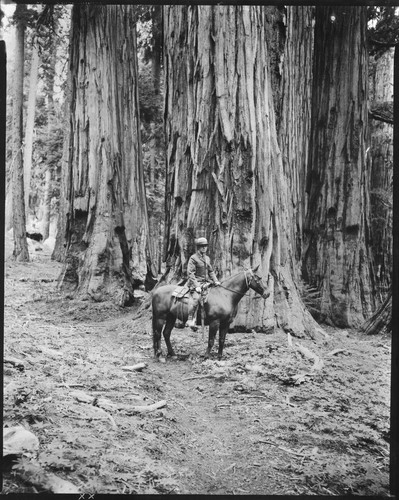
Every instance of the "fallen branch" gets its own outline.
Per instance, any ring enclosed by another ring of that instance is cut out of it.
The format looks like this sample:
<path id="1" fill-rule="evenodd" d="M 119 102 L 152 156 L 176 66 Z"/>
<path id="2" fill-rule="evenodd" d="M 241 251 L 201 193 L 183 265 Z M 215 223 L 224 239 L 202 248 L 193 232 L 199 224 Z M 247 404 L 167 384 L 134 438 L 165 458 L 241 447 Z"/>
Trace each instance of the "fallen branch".
<path id="1" fill-rule="evenodd" d="M 151 412 L 166 406 L 167 403 L 165 399 L 150 405 L 140 406 L 135 406 L 125 407 L 125 410 L 129 413 L 133 412 L 133 413 L 137 412 L 144 413 Z"/>
<path id="2" fill-rule="evenodd" d="M 331 351 L 326 354 L 327 357 L 334 356 L 337 354 L 342 353 L 346 351 L 345 349 L 336 349 Z"/>
<path id="3" fill-rule="evenodd" d="M 211 378 L 215 376 L 211 374 L 206 374 L 208 375 L 195 376 L 189 377 L 182 379 L 183 381 L 196 380 L 198 379 Z"/>
<path id="4" fill-rule="evenodd" d="M 147 365 L 147 364 L 142 362 L 137 364 L 128 366 L 121 366 L 122 370 L 127 371 L 140 371 L 148 366 Z"/>
<path id="5" fill-rule="evenodd" d="M 285 447 L 279 445 L 273 442 L 264 440 L 258 440 L 257 443 L 261 443 L 273 445 L 274 446 L 281 450 L 289 453 L 302 458 L 309 456 L 311 455 L 296 452 Z"/>

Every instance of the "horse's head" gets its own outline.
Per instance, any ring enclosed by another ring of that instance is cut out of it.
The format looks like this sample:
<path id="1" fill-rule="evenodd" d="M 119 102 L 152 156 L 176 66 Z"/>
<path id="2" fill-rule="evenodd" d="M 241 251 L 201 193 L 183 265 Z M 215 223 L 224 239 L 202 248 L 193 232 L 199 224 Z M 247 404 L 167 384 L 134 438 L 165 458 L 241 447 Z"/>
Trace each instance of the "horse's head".
<path id="1" fill-rule="evenodd" d="M 250 288 L 260 295 L 265 299 L 269 298 L 270 293 L 269 288 L 263 282 L 262 277 L 257 275 L 256 273 L 259 267 L 259 264 L 256 268 L 247 270 L 246 273 L 246 278 L 249 289 Z"/>

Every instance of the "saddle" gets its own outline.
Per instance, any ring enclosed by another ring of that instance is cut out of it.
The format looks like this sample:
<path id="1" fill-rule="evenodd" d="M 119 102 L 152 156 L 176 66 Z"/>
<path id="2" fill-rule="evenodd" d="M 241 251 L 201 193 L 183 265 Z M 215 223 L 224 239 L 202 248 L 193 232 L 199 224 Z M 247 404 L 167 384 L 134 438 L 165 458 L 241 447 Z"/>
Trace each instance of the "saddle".
<path id="1" fill-rule="evenodd" d="M 190 288 L 185 284 L 182 286 L 177 285 L 172 294 L 172 298 L 173 296 L 176 304 L 183 308 L 183 304 L 187 305 L 187 306 L 190 311 L 194 307 L 196 300 L 198 305 L 198 309 L 197 313 L 203 314 L 203 307 L 207 300 L 209 291 L 210 283 L 204 283 L 201 287 L 201 291 L 198 295 L 198 291 L 193 293 L 198 297 L 194 298 L 192 295 Z M 178 319 L 183 316 L 183 309 L 178 310 Z"/>
<path id="2" fill-rule="evenodd" d="M 172 291 L 172 296 L 176 298 L 177 300 L 179 299 L 183 299 L 188 294 L 190 290 L 188 286 L 184 285 L 182 286 L 177 286 L 173 292 Z"/>

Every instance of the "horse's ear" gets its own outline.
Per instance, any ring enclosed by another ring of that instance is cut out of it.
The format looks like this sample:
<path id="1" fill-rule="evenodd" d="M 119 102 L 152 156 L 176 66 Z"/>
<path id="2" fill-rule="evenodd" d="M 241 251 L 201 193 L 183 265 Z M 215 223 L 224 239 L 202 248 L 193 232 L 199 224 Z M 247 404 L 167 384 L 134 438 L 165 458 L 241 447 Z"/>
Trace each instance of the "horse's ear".
<path id="1" fill-rule="evenodd" d="M 259 264 L 257 267 L 253 269 L 253 272 L 257 272 L 258 268 L 259 270 Z"/>

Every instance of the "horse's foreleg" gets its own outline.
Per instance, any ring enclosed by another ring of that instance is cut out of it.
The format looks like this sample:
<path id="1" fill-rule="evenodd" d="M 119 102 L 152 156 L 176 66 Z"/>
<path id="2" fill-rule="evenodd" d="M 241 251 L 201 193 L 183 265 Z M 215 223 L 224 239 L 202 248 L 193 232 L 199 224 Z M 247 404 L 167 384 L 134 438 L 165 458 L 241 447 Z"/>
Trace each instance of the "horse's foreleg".
<path id="1" fill-rule="evenodd" d="M 219 321 L 214 321 L 209 324 L 208 346 L 204 357 L 209 358 L 211 350 L 212 350 L 214 344 L 216 333 L 218 329 L 219 325 Z"/>
<path id="2" fill-rule="evenodd" d="M 153 340 L 154 356 L 159 359 L 162 360 L 162 351 L 161 347 L 162 331 L 165 321 L 162 319 L 153 319 Z"/>
<path id="3" fill-rule="evenodd" d="M 226 325 L 222 324 L 220 325 L 219 334 L 219 345 L 218 354 L 218 358 L 220 361 L 222 357 L 225 340 L 228 329 L 228 324 Z"/>
<path id="4" fill-rule="evenodd" d="M 166 343 L 168 352 L 168 356 L 172 357 L 176 357 L 176 355 L 171 344 L 170 340 L 171 332 L 175 324 L 176 320 L 175 316 L 171 314 L 169 314 L 166 321 L 165 327 L 163 331 L 163 335 Z"/>

